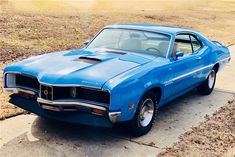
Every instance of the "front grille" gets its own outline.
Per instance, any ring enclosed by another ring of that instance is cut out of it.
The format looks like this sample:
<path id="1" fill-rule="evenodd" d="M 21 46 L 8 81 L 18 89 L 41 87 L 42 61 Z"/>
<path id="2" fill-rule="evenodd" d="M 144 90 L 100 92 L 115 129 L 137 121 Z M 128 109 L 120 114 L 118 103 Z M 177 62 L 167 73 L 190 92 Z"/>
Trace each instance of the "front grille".
<path id="1" fill-rule="evenodd" d="M 36 77 L 25 75 L 20 74 L 16 74 L 15 78 L 16 80 L 15 79 L 16 83 L 16 87 L 17 86 L 28 88 L 33 89 L 38 91 L 39 89 L 39 83 Z"/>
<path id="2" fill-rule="evenodd" d="M 65 99 L 69 98 L 71 99 L 75 98 L 85 100 L 97 102 L 107 104 L 111 103 L 110 102 L 110 95 L 108 91 L 104 91 L 91 89 L 82 87 L 53 87 L 54 96 L 53 94 L 54 100 L 59 99 Z"/>
<path id="3" fill-rule="evenodd" d="M 86 87 L 63 87 L 53 86 L 42 84 L 39 83 L 37 78 L 36 77 L 24 74 L 20 74 L 10 73 L 6 75 L 6 82 L 5 86 L 10 87 L 14 87 L 25 88 L 29 90 L 32 90 L 38 93 L 42 99 L 51 100 L 68 99 L 79 99 L 89 101 L 91 101 L 104 104 L 110 104 L 110 93 L 107 91 L 99 90 Z"/>
<path id="4" fill-rule="evenodd" d="M 31 89 L 35 91 L 40 91 L 40 97 L 47 100 L 51 100 L 68 99 L 78 99 L 96 102 L 104 104 L 110 104 L 110 93 L 107 91 L 93 89 L 89 88 L 81 87 L 63 87 L 53 86 L 41 84 L 38 82 L 37 78 L 32 76 L 21 74 L 15 74 L 15 82 L 17 87 L 23 87 L 21 88 Z"/>
<path id="5" fill-rule="evenodd" d="M 53 100 L 53 87 L 52 86 L 44 85 L 41 84 L 40 86 L 40 90 L 41 98 L 48 100 Z"/>
<path id="6" fill-rule="evenodd" d="M 104 91 L 91 89 L 80 87 L 61 87 L 53 86 L 41 85 L 41 97 L 48 100 L 52 100 L 67 99 L 79 99 L 84 100 L 97 102 L 99 103 L 110 104 L 110 95 L 108 91 Z"/>

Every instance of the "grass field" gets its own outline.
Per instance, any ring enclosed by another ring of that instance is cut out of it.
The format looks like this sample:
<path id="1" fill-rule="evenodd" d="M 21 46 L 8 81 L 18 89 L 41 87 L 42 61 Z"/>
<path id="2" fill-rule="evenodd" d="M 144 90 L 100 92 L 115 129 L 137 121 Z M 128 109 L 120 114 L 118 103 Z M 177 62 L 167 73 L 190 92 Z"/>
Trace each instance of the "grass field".
<path id="1" fill-rule="evenodd" d="M 109 24 L 126 23 L 146 23 L 168 25 L 190 28 L 197 30 L 204 34 L 209 38 L 218 40 L 227 45 L 232 44 L 235 40 L 235 1 L 231 0 L 223 0 L 219 1 L 211 0 L 172 0 L 168 1 L 160 0 L 153 1 L 147 0 L 143 1 L 139 0 L 135 1 L 127 0 L 123 1 L 113 0 L 88 0 L 84 1 L 66 0 L 40 0 L 36 1 L 30 0 L 26 1 L 22 0 L 0 0 L 0 78 L 2 82 L 2 70 L 6 65 L 30 56 L 54 51 L 80 48 L 83 41 L 93 36 L 100 29 L 104 26 Z M 7 96 L 2 93 L 2 88 L 0 88 L 0 118 L 8 117 L 23 112 L 23 111 L 7 103 Z"/>

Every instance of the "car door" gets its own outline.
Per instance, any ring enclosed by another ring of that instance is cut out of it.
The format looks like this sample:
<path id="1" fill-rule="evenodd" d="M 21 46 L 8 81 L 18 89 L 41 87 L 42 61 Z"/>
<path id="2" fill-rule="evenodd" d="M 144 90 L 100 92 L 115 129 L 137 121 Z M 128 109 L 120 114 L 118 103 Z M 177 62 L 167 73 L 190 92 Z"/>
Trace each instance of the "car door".
<path id="1" fill-rule="evenodd" d="M 201 71 L 199 70 L 200 68 L 200 62 L 201 58 L 199 54 L 195 50 L 197 49 L 198 51 L 199 47 L 194 50 L 193 42 L 192 44 L 192 39 L 196 38 L 191 34 L 185 33 L 183 34 L 178 34 L 175 38 L 174 49 L 171 56 L 172 57 L 171 66 L 172 70 L 174 74 L 174 78 L 172 79 L 171 92 L 174 96 L 180 95 L 182 92 L 186 92 L 191 87 L 199 82 L 198 76 L 200 75 Z M 184 57 L 175 58 L 175 54 L 178 50 L 184 53 Z"/>

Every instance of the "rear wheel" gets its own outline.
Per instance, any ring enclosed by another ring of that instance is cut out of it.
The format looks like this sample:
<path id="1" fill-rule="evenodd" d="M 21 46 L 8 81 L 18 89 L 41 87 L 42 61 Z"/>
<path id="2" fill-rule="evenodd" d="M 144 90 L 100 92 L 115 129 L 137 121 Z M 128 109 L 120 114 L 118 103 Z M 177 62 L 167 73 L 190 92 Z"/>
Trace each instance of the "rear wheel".
<path id="1" fill-rule="evenodd" d="M 209 95 L 213 90 L 215 85 L 216 79 L 216 73 L 215 69 L 212 69 L 209 75 L 205 81 L 197 88 L 198 92 L 203 95 Z"/>
<path id="2" fill-rule="evenodd" d="M 140 136 L 146 134 L 151 128 L 154 122 L 156 111 L 156 97 L 153 92 L 149 92 L 145 94 L 139 103 L 139 104 L 138 108 L 135 114 L 133 119 L 129 122 L 128 127 L 128 129 L 131 135 L 136 136 Z"/>

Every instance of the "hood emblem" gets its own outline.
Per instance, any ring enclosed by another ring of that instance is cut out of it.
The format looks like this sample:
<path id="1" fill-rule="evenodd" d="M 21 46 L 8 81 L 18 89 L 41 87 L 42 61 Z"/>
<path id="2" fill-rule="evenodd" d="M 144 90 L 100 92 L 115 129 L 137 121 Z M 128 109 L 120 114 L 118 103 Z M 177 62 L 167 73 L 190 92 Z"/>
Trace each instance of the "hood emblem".
<path id="1" fill-rule="evenodd" d="M 72 98 L 76 98 L 77 94 L 76 87 L 72 87 L 71 90 L 71 96 Z"/>
<path id="2" fill-rule="evenodd" d="M 42 92 L 46 95 L 48 95 L 48 91 L 46 90 L 45 90 Z"/>

